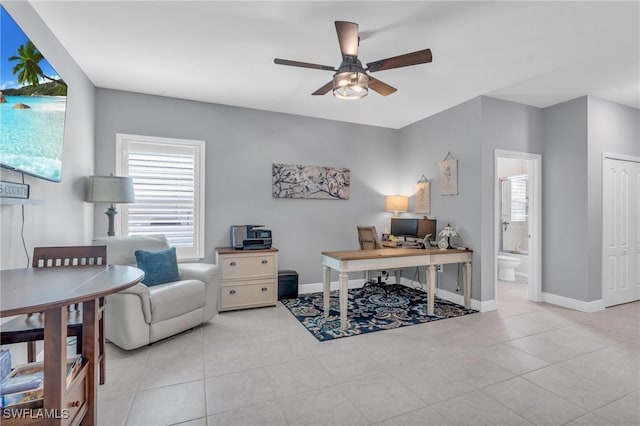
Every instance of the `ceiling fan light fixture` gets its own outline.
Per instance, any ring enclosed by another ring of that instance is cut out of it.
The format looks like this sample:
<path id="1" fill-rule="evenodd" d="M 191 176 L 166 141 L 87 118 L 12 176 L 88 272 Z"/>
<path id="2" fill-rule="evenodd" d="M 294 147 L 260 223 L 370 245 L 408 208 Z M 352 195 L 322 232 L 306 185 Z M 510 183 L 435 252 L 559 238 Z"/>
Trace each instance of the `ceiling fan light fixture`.
<path id="1" fill-rule="evenodd" d="M 347 71 L 345 72 L 338 73 L 334 76 L 333 83 L 333 96 L 339 99 L 352 100 L 360 99 L 368 95 L 368 82 L 369 78 L 366 73 L 354 71 Z"/>

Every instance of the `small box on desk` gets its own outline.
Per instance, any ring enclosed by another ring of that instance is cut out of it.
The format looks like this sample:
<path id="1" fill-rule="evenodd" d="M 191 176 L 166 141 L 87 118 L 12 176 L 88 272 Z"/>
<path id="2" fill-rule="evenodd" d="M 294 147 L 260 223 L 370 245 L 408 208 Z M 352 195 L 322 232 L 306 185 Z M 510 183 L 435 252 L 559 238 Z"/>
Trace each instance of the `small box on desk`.
<path id="1" fill-rule="evenodd" d="M 298 275 L 296 271 L 290 270 L 279 270 L 278 273 L 278 300 L 293 298 L 296 298 L 298 295 Z"/>

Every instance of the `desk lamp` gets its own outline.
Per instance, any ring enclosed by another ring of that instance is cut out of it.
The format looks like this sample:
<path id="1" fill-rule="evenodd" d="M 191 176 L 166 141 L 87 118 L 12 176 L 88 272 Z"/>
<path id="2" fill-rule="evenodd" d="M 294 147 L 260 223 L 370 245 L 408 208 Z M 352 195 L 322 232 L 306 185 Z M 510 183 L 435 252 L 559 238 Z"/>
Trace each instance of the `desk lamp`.
<path id="1" fill-rule="evenodd" d="M 388 195 L 386 197 L 385 210 L 394 213 L 393 216 L 398 217 L 400 212 L 404 213 L 408 211 L 408 196 L 398 195 Z"/>
<path id="2" fill-rule="evenodd" d="M 86 201 L 93 203 L 106 203 L 111 204 L 105 213 L 108 217 L 108 236 L 115 236 L 114 222 L 114 218 L 117 213 L 114 204 L 119 203 L 134 203 L 135 201 L 133 182 L 132 178 L 115 176 L 90 176 L 88 192 Z"/>
<path id="3" fill-rule="evenodd" d="M 457 237 L 460 235 L 449 225 L 451 224 L 447 224 L 447 225 L 438 235 L 442 238 L 441 243 L 446 237 L 446 247 L 444 246 L 444 242 L 443 245 L 439 244 L 439 247 L 444 249 L 445 248 L 451 248 L 450 239 L 452 237 Z"/>

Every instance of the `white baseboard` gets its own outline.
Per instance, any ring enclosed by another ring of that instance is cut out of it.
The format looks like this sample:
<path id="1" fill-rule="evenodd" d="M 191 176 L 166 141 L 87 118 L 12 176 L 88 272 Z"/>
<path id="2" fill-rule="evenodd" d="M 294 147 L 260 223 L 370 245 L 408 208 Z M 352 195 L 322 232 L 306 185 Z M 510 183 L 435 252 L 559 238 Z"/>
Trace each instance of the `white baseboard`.
<path id="1" fill-rule="evenodd" d="M 464 305 L 464 295 L 448 291 L 437 288 L 436 295 L 441 298 L 460 305 Z M 484 312 L 496 310 L 496 303 L 494 299 L 485 301 L 480 301 L 471 299 L 471 308 L 480 312 Z M 323 287 L 322 283 L 310 283 L 299 285 L 298 290 L 299 294 L 304 294 L 317 292 L 321 292 Z M 426 292 L 424 284 L 414 282 L 402 276 L 400 284 L 410 288 L 415 288 Z M 366 283 L 364 279 L 349 280 L 348 288 L 360 288 Z M 339 281 L 331 281 L 331 290 L 339 290 Z M 395 283 L 395 278 L 391 277 L 388 282 Z"/>
<path id="2" fill-rule="evenodd" d="M 541 292 L 541 301 L 544 302 L 575 310 L 588 313 L 600 311 L 605 309 L 604 301 L 601 299 L 589 302 L 583 301 L 549 293 Z"/>

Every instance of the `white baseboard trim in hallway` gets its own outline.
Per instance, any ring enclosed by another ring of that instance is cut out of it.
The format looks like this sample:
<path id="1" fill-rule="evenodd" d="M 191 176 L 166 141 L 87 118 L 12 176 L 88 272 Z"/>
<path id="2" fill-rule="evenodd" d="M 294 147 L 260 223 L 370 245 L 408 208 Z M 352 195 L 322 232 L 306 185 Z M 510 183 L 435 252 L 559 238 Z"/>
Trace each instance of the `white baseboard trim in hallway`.
<path id="1" fill-rule="evenodd" d="M 601 299 L 589 302 L 579 300 L 557 295 L 549 293 L 541 292 L 541 301 L 551 304 L 575 310 L 587 313 L 597 312 L 605 309 L 604 300 Z"/>

